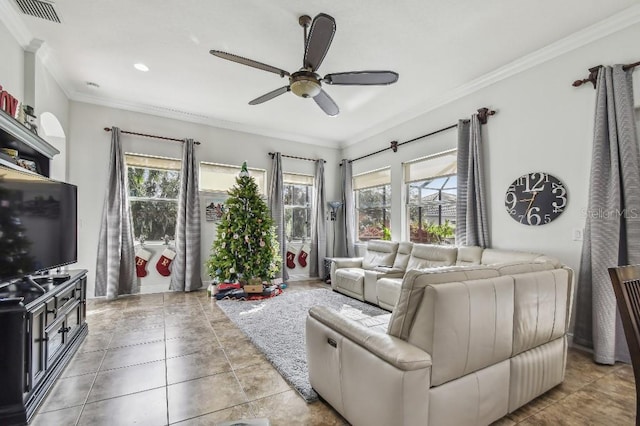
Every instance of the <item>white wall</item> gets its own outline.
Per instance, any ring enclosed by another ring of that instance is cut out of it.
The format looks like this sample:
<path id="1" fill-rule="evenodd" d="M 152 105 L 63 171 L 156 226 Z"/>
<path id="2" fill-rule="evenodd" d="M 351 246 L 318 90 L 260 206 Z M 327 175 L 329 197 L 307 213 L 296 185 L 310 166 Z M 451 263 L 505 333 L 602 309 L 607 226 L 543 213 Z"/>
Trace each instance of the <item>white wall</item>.
<path id="1" fill-rule="evenodd" d="M 197 160 L 239 165 L 246 160 L 249 166 L 266 169 L 269 179 L 271 168 L 271 159 L 267 152 L 278 151 L 290 155 L 325 159 L 327 198 L 332 200 L 337 196 L 338 150 L 260 136 L 143 114 L 71 101 L 70 111 L 71 123 L 70 130 L 67 134 L 69 159 L 69 182 L 78 185 L 79 247 L 78 267 L 89 269 L 89 295 L 93 296 L 98 235 L 106 186 L 111 134 L 104 131 L 104 127 L 116 126 L 126 130 L 178 138 L 193 138 L 203 143 L 196 148 Z M 181 143 L 123 135 L 122 143 L 124 151 L 181 158 Z M 201 203 L 202 213 L 202 259 L 208 258 L 214 234 L 214 224 L 204 221 L 204 203 Z M 313 174 L 313 162 L 283 158 L 283 169 L 287 172 Z M 148 271 L 155 270 L 156 255 L 150 262 Z M 208 279 L 203 270 L 203 279 Z"/>
<path id="2" fill-rule="evenodd" d="M 491 238 L 493 247 L 541 252 L 558 258 L 578 270 L 582 242 L 572 240 L 572 229 L 584 227 L 584 212 L 587 202 L 595 94 L 591 85 L 575 88 L 570 85 L 576 79 L 586 77 L 588 67 L 600 64 L 630 63 L 638 60 L 637 40 L 640 40 L 640 23 L 628 28 L 497 83 L 392 129 L 347 148 L 343 152 L 343 158 L 353 158 L 388 146 L 391 140 L 404 141 L 454 123 L 460 118 L 466 118 L 478 108 L 486 106 L 498 111 L 484 127 L 487 189 Z M 519 176 L 532 171 L 546 171 L 559 178 L 568 187 L 569 201 L 567 210 L 552 223 L 542 226 L 524 226 L 510 218 L 504 207 L 504 194 L 509 184 Z M 402 161 L 439 152 L 456 146 L 456 129 L 400 147 L 397 153 L 387 152 L 353 163 L 354 174 L 391 164 L 392 175 L 392 236 L 394 240 L 407 239 L 401 216 L 403 211 Z M 640 100 L 640 72 L 636 71 L 634 78 L 636 106 Z"/>
<path id="3" fill-rule="evenodd" d="M 24 69 L 23 50 L 2 22 L 0 22 L 0 85 L 15 97 L 21 101 L 24 96 L 23 87 L 24 89 Z"/>

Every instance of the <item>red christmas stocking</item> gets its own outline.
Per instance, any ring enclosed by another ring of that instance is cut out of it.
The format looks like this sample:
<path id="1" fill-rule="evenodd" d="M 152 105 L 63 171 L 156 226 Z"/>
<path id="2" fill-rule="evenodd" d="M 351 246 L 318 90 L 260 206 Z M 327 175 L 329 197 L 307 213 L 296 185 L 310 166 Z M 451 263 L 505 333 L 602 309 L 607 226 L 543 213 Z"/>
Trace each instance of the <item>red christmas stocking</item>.
<path id="1" fill-rule="evenodd" d="M 147 265 L 152 253 L 144 248 L 140 248 L 135 252 L 136 273 L 137 277 L 145 277 L 148 273 L 146 269 Z"/>
<path id="2" fill-rule="evenodd" d="M 286 260 L 286 265 L 289 269 L 293 269 L 295 268 L 295 264 L 294 262 L 295 258 L 295 254 L 292 252 L 288 250 L 287 249 Z"/>
<path id="3" fill-rule="evenodd" d="M 307 252 L 305 247 L 303 246 L 300 251 L 298 255 L 298 262 L 300 265 L 303 268 L 307 266 L 307 262 L 308 252 Z"/>
<path id="4" fill-rule="evenodd" d="M 176 254 L 176 252 L 168 248 L 166 248 L 163 252 L 161 256 L 156 265 L 157 271 L 163 276 L 169 276 L 170 272 L 169 267 Z"/>

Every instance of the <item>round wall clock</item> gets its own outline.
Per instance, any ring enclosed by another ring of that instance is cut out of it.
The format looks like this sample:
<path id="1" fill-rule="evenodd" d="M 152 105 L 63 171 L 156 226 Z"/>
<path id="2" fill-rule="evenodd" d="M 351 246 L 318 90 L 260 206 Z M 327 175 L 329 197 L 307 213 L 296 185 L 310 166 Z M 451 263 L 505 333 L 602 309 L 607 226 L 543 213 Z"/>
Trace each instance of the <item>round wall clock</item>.
<path id="1" fill-rule="evenodd" d="M 505 206 L 510 216 L 515 220 L 525 225 L 537 226 L 549 223 L 561 214 L 567 206 L 567 191 L 563 183 L 550 174 L 542 172 L 532 172 L 519 177 L 508 188 L 505 195 Z"/>

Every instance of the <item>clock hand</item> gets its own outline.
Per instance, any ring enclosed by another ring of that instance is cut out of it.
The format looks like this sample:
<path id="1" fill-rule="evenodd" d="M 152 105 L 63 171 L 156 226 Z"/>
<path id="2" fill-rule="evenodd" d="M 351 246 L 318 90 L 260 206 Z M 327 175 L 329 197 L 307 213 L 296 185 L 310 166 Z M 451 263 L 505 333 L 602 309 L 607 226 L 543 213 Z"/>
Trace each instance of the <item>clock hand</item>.
<path id="1" fill-rule="evenodd" d="M 530 209 L 536 197 L 538 192 L 534 192 L 532 198 L 531 198 L 528 206 L 525 212 L 526 215 Z"/>

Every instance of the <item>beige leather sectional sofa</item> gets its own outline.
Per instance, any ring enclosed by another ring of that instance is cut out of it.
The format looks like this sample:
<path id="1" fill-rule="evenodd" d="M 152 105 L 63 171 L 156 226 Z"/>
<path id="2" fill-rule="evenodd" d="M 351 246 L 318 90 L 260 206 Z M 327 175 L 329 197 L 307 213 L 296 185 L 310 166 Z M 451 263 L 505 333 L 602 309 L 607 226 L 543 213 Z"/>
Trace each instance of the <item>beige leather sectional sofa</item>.
<path id="1" fill-rule="evenodd" d="M 565 372 L 567 344 L 566 334 L 570 315 L 573 275 L 570 269 L 548 261 L 524 260 L 516 261 L 500 252 L 471 248 L 458 250 L 454 268 L 408 270 L 402 279 L 398 298 L 385 333 L 376 319 L 351 320 L 326 307 L 314 307 L 309 312 L 306 324 L 306 339 L 310 383 L 319 394 L 354 426 L 423 425 L 487 425 L 509 413 L 562 382 Z M 460 266 L 468 253 L 474 253 L 472 262 L 492 265 Z M 365 289 L 350 287 L 349 293 L 364 296 Z M 509 261 L 496 266 L 497 260 Z M 339 290 L 340 278 L 334 283 Z"/>
<path id="2" fill-rule="evenodd" d="M 360 258 L 333 258 L 331 270 L 331 285 L 334 290 L 363 301 L 369 302 L 391 311 L 398 301 L 402 279 L 407 271 L 414 269 L 500 264 L 512 262 L 550 262 L 555 266 L 559 266 L 558 261 L 540 254 L 524 252 L 482 248 L 475 246 L 461 247 L 372 240 L 368 242 L 365 256 Z"/>

